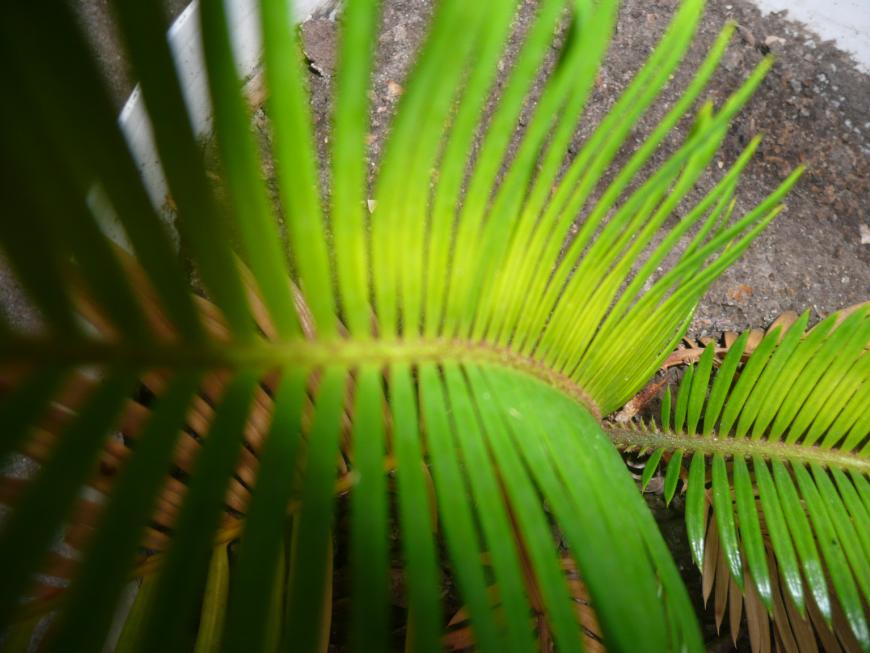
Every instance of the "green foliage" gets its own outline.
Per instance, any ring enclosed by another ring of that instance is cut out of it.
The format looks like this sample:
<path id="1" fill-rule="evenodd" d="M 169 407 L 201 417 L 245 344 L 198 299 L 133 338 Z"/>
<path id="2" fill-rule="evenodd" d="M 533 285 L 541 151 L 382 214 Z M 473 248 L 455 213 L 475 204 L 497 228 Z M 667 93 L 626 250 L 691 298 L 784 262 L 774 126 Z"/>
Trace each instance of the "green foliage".
<path id="1" fill-rule="evenodd" d="M 665 398 L 661 418 L 664 433 L 650 434 L 649 442 L 671 440 L 666 448 L 657 448 L 643 472 L 644 483 L 648 483 L 666 450 L 677 452 L 671 455 L 665 482 L 667 500 L 674 495 L 668 488 L 672 461 L 681 459 L 683 451 L 693 452 L 686 492 L 686 526 L 694 559 L 699 568 L 705 567 L 705 538 L 711 529 L 705 504 L 711 501 L 721 547 L 733 580 L 741 588 L 745 572 L 774 621 L 775 584 L 782 583 L 783 593 L 804 618 L 810 601 L 830 629 L 839 609 L 862 651 L 870 645 L 865 609 L 870 598 L 870 568 L 868 564 L 868 504 L 868 402 L 870 387 L 870 306 L 862 304 L 847 314 L 833 314 L 807 332 L 808 311 L 789 325 L 773 327 L 749 353 L 747 331 L 729 347 L 714 375 L 715 344 L 707 345 L 696 366 L 687 367 L 677 397 L 677 406 L 686 405 L 692 418 L 685 429 L 679 419 L 671 424 Z M 776 567 L 768 566 L 768 548 Z M 703 428 L 698 428 L 698 417 L 703 413 Z M 632 443 L 646 445 L 643 436 Z"/>
<path id="2" fill-rule="evenodd" d="M 171 226 L 153 207 L 114 116 L 103 82 L 68 7 L 13 3 L 0 29 L 0 53 L 21 101 L 0 108 L 0 149 L 16 165 L 0 183 L 13 208 L 0 219 L 2 253 L 45 322 L 39 334 L 0 328 L 2 459 L 17 451 L 40 463 L 30 482 L 5 479 L 13 510 L 0 526 L 0 630 L 27 634 L 38 611 L 57 604 L 60 611 L 44 645 L 54 651 L 94 651 L 104 644 L 129 573 L 145 578 L 118 644 L 118 650 L 326 650 L 330 631 L 336 490 L 350 490 L 351 646 L 363 651 L 389 648 L 390 538 L 398 531 L 402 577 L 407 586 L 406 649 L 438 651 L 443 633 L 442 571 L 451 570 L 481 651 L 528 651 L 551 636 L 560 650 L 584 650 L 575 599 L 554 534 L 559 533 L 586 586 L 606 644 L 611 650 L 702 650 L 700 630 L 675 563 L 600 420 L 640 390 L 680 340 L 702 294 L 778 213 L 801 169 L 744 216 L 733 216 L 736 184 L 759 142 L 756 138 L 699 201 L 680 213 L 735 117 L 772 64 L 767 58 L 720 107 L 702 104 L 690 133 L 656 170 L 645 172 L 652 156 L 701 97 L 734 31 L 727 25 L 680 98 L 618 171 L 609 167 L 688 51 L 704 2 L 683 0 L 657 49 L 574 157 L 566 156 L 617 20 L 617 1 L 543 0 L 488 118 L 480 118 L 495 92 L 496 74 L 518 3 L 440 1 L 398 107 L 371 192 L 366 183 L 367 94 L 378 19 L 376 2 L 349 0 L 345 8 L 325 198 L 298 46 L 289 24 L 289 0 L 261 0 L 263 60 L 279 200 L 270 202 L 220 0 L 200 2 L 203 48 L 227 202 L 218 202 L 192 129 L 157 1 L 114 0 L 119 27 L 148 112 L 174 210 Z M 852 368 L 834 352 L 862 353 L 869 321 L 860 312 L 826 337 L 788 338 L 765 360 L 766 339 L 730 389 L 740 354 L 727 357 L 703 410 L 714 354 L 685 377 L 673 410 L 676 431 L 704 429 L 735 425 L 738 437 L 771 429 L 792 448 L 808 426 L 820 448 L 865 455 L 867 420 L 850 396 L 866 396 L 866 355 L 847 398 L 831 391 Z M 866 538 L 850 540 L 866 521 L 865 467 L 827 477 L 828 460 L 811 461 L 809 471 L 787 458 L 809 510 L 804 514 L 781 460 L 772 462 L 782 508 L 777 514 L 767 477 L 756 479 L 774 526 L 771 539 L 787 578 L 798 578 L 783 535 L 786 520 L 805 568 L 821 569 L 805 516 L 810 514 L 835 589 L 856 635 L 866 644 Z M 728 559 L 738 580 L 744 554 L 763 599 L 770 602 L 752 481 L 739 451 L 723 447 L 713 455 L 713 498 Z M 706 460 L 692 456 L 689 531 L 698 560 L 705 504 L 691 488 L 703 486 Z M 514 154 L 506 155 L 529 92 L 547 65 L 551 71 Z M 107 218 L 89 198 L 103 194 L 133 251 L 117 248 L 99 227 Z M 72 584 L 55 601 L 36 576 L 60 557 Z M 666 494 L 677 491 L 682 453 L 694 451 L 685 437 L 669 460 Z M 804 394 L 771 406 L 753 385 L 783 394 L 782 377 Z M 80 565 L 52 549 L 57 533 L 82 555 Z M 725 456 L 733 458 L 738 520 L 734 520 Z M 558 54 L 547 62 L 555 31 Z M 814 592 L 823 579 L 806 574 Z M 544 615 L 533 629 L 533 607 Z"/>

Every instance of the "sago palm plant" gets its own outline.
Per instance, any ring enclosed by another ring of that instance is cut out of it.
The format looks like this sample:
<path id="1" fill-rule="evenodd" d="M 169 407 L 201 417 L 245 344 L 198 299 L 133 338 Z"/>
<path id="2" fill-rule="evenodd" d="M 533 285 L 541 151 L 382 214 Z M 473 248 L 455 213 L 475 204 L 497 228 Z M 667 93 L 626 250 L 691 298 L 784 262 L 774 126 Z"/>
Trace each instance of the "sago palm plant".
<path id="1" fill-rule="evenodd" d="M 614 28 L 618 6 L 612 0 L 542 0 L 503 85 L 495 83 L 517 2 L 440 1 L 401 100 L 373 183 L 367 179 L 368 88 L 379 12 L 372 0 L 346 1 L 328 161 L 320 166 L 288 0 L 261 0 L 263 61 L 279 200 L 271 202 L 236 68 L 223 1 L 200 0 L 202 38 L 226 201 L 219 202 L 191 126 L 156 0 L 114 0 L 117 19 L 143 96 L 174 209 L 171 221 L 152 204 L 114 115 L 103 83 L 65 3 L 10 3 L 0 27 L 4 71 L 17 100 L 2 102 L 3 212 L 0 235 L 5 260 L 41 315 L 42 329 L 27 334 L 0 323 L 0 460 L 30 458 L 29 474 L 3 474 L 2 501 L 9 508 L 0 526 L 0 629 L 10 651 L 38 641 L 42 650 L 226 651 L 327 650 L 330 641 L 335 527 L 347 528 L 351 574 L 349 642 L 354 651 L 384 651 L 394 646 L 390 623 L 402 621 L 405 650 L 434 651 L 447 645 L 443 576 L 452 578 L 473 645 L 483 651 L 550 649 L 703 650 L 699 624 L 677 567 L 616 447 L 652 451 L 647 477 L 667 458 L 666 494 L 673 497 L 683 459 L 689 463 L 686 520 L 693 553 L 708 586 L 731 596 L 732 622 L 745 593 L 754 645 L 763 648 L 771 614 L 776 645 L 786 650 L 870 646 L 865 614 L 870 596 L 867 459 L 870 318 L 863 307 L 835 326 L 833 317 L 804 336 L 805 316 L 783 335 L 773 330 L 747 359 L 745 337 L 727 349 L 710 346 L 684 377 L 672 412 L 665 397 L 662 425 L 618 425 L 604 420 L 646 385 L 679 343 L 703 292 L 775 217 L 800 170 L 746 215 L 733 215 L 737 181 L 759 142 L 755 139 L 696 204 L 684 206 L 735 116 L 771 67 L 767 58 L 722 106 L 697 105 L 732 35 L 727 25 L 683 93 L 620 169 L 610 166 L 685 54 L 702 10 L 703 0 L 683 0 L 659 46 L 574 157 L 567 153 Z M 647 164 L 681 119 L 695 117 L 687 137 L 655 171 Z M 348 522 L 333 523 L 337 494 L 350 493 Z M 514 154 L 508 148 L 523 110 L 532 111 Z M 534 107 L 525 102 L 542 69 L 549 75 Z M 48 633 L 32 638 L 33 625 L 50 611 Z M 399 589 L 405 594 L 401 616 L 387 610 Z M 130 609 L 129 579 L 143 579 Z"/>
<path id="2" fill-rule="evenodd" d="M 868 431 L 870 420 L 870 357 L 870 303 L 830 316 L 805 333 L 810 313 L 783 316 L 764 334 L 749 331 L 717 347 L 715 341 L 696 351 L 678 354 L 698 360 L 682 377 L 674 402 L 668 389 L 663 397 L 659 423 L 607 427 L 612 439 L 624 447 L 653 451 L 642 472 L 642 485 L 648 484 L 665 455 L 668 460 L 663 481 L 664 500 L 671 502 L 682 476 L 686 492 L 685 517 L 692 557 L 702 572 L 705 603 L 714 589 L 717 628 L 728 604 L 734 638 L 745 605 L 754 650 L 770 650 L 769 615 L 778 647 L 784 650 L 815 650 L 815 629 L 825 650 L 867 650 L 867 606 L 870 595 L 868 485 Z"/>

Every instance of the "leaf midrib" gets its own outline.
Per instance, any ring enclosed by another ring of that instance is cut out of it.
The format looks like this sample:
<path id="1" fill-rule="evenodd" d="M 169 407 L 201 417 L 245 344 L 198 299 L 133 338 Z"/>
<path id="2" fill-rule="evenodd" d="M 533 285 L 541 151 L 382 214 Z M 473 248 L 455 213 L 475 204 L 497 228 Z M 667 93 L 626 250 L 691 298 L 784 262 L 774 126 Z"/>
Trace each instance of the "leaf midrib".
<path id="1" fill-rule="evenodd" d="M 0 362 L 58 366 L 103 365 L 177 369 L 190 368 L 274 369 L 289 366 L 314 369 L 328 364 L 352 367 L 368 364 L 390 365 L 395 363 L 454 362 L 498 365 L 526 373 L 548 384 L 585 407 L 600 421 L 602 415 L 597 401 L 572 379 L 532 357 L 520 354 L 508 347 L 500 347 L 489 343 L 445 338 L 371 339 L 349 338 L 300 340 L 277 342 L 225 342 L 213 341 L 205 343 L 168 342 L 144 345 L 133 342 L 95 340 L 69 340 L 44 338 L 18 338 L 0 343 Z"/>
<path id="2" fill-rule="evenodd" d="M 602 416 L 596 401 L 573 379 L 547 366 L 535 358 L 519 354 L 508 347 L 499 347 L 489 343 L 439 338 L 384 339 L 341 338 L 332 340 L 321 339 L 249 343 L 212 341 L 193 345 L 181 342 L 167 342 L 144 346 L 134 343 L 99 340 L 68 340 L 44 338 L 16 338 L 0 345 L 0 361 L 29 364 L 39 363 L 60 366 L 103 364 L 117 366 L 187 368 L 273 369 L 288 366 L 316 369 L 327 364 L 355 367 L 366 364 L 390 365 L 395 363 L 454 362 L 498 365 L 526 373 L 548 384 L 585 407 L 600 421 Z M 749 457 L 754 456 L 800 463 L 813 463 L 870 474 L 870 461 L 856 453 L 761 439 L 693 435 L 604 424 L 604 431 L 619 448 L 629 447 Z"/>
<path id="3" fill-rule="evenodd" d="M 643 430 L 605 424 L 604 431 L 619 448 L 663 449 L 670 451 L 680 450 L 686 453 L 718 454 L 745 457 L 759 456 L 766 460 L 777 460 L 805 464 L 815 463 L 824 466 L 854 471 L 863 474 L 870 474 L 870 460 L 857 454 L 835 449 L 823 449 L 819 447 L 761 439 L 739 438 L 716 435 L 706 436 L 666 432 L 657 429 L 651 430 Z"/>

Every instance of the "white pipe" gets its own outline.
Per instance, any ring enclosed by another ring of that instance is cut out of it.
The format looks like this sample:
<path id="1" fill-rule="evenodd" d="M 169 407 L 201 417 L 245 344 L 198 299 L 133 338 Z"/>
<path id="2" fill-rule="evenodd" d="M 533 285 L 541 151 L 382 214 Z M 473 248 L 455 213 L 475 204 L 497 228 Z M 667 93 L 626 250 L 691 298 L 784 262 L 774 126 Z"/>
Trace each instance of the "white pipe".
<path id="1" fill-rule="evenodd" d="M 196 136 L 205 139 L 212 131 L 212 110 L 209 96 L 200 34 L 199 3 L 195 0 L 185 9 L 170 27 L 167 36 L 176 64 L 184 96 Z M 138 86 L 136 86 L 119 114 L 119 122 L 141 174 L 152 202 L 164 215 L 168 191 L 153 138 L 151 124 Z M 259 24 L 258 0 L 224 0 L 232 29 L 231 36 L 240 78 L 247 84 L 257 75 L 262 56 L 262 41 Z M 89 199 L 108 234 L 123 246 L 129 246 L 99 189 L 94 189 Z M 305 21 L 314 11 L 334 3 L 329 0 L 294 0 L 293 23 Z"/>

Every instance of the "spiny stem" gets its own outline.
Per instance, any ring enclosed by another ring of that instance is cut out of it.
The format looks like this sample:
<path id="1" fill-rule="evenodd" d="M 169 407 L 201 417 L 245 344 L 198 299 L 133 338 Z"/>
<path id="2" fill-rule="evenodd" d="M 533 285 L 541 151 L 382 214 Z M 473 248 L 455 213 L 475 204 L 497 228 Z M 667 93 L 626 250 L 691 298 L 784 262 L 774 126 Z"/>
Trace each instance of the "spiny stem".
<path id="1" fill-rule="evenodd" d="M 834 449 L 822 449 L 818 447 L 759 439 L 707 436 L 668 433 L 657 430 L 646 431 L 630 429 L 605 423 L 603 428 L 615 445 L 621 448 L 645 448 L 652 449 L 681 450 L 685 452 L 699 452 L 706 455 L 719 454 L 744 457 L 759 456 L 766 460 L 773 459 L 786 460 L 796 463 L 817 463 L 824 466 L 857 471 L 863 474 L 870 472 L 870 460 L 863 458 L 856 454 Z"/>

